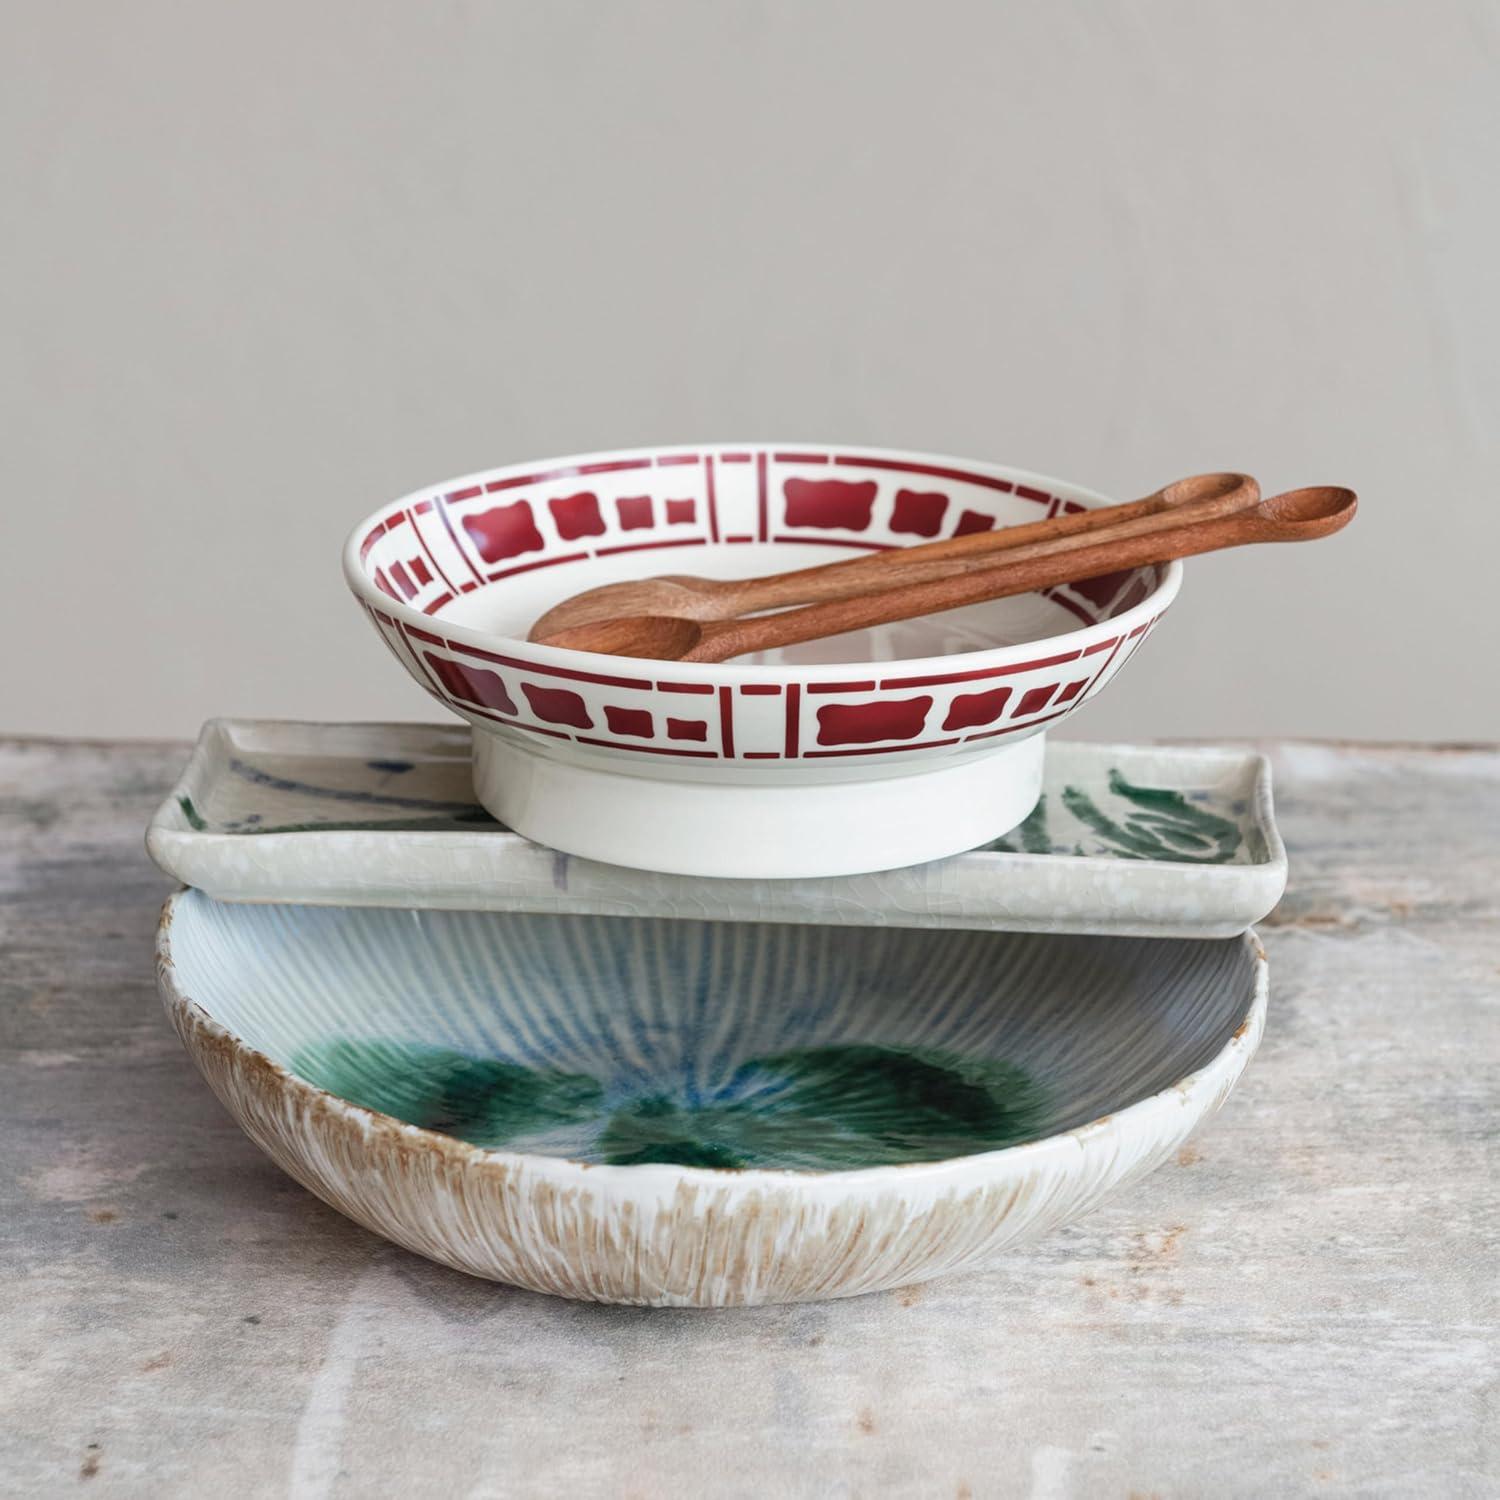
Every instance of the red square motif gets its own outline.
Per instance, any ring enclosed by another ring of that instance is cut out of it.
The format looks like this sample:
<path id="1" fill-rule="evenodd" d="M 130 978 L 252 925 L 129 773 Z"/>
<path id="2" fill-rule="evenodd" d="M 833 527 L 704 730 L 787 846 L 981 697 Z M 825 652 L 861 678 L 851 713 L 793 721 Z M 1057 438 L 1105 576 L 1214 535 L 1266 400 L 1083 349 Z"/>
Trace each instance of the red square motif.
<path id="1" fill-rule="evenodd" d="M 650 527 L 653 521 L 651 496 L 619 497 L 616 502 L 620 526 L 625 531 Z"/>
<path id="2" fill-rule="evenodd" d="M 573 496 L 552 498 L 548 503 L 560 536 L 563 540 L 574 540 L 582 537 L 604 535 L 605 527 L 596 496 L 591 492 L 582 492 Z"/>
<path id="3" fill-rule="evenodd" d="M 645 710 L 631 709 L 605 705 L 605 715 L 609 730 L 615 734 L 649 739 L 655 736 L 651 712 Z"/>

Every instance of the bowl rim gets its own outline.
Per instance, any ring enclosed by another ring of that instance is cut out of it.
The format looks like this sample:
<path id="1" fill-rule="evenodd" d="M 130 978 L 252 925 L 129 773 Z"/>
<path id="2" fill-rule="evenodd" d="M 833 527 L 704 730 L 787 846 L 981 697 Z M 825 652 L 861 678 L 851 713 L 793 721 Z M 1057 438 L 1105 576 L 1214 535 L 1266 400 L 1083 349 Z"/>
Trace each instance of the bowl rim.
<path id="1" fill-rule="evenodd" d="M 230 1030 L 180 987 L 171 948 L 171 931 L 180 900 L 191 894 L 216 906 L 234 907 L 184 885 L 168 897 L 161 908 L 154 945 L 158 986 L 176 1027 L 191 1026 L 312 1110 L 325 1112 L 402 1143 L 407 1148 L 430 1152 L 453 1168 L 545 1179 L 556 1188 L 614 1187 L 624 1193 L 734 1187 L 739 1192 L 891 1187 L 943 1189 L 957 1184 L 944 1181 L 976 1170 L 986 1175 L 1025 1171 L 1050 1156 L 1081 1151 L 1088 1156 L 1113 1156 L 1128 1137 L 1148 1133 L 1152 1122 L 1171 1112 L 1191 1111 L 1195 1124 L 1224 1101 L 1256 1051 L 1264 1030 L 1269 991 L 1267 954 L 1254 928 L 1220 942 L 1238 944 L 1249 956 L 1253 972 L 1252 996 L 1234 1031 L 1218 1052 L 1196 1069 L 1140 1100 L 1068 1130 L 1010 1146 L 927 1161 L 824 1171 L 788 1168 L 714 1168 L 661 1163 L 623 1165 L 584 1162 L 568 1157 L 482 1147 L 361 1106 L 305 1080 Z"/>
<path id="2" fill-rule="evenodd" d="M 542 645 L 428 615 L 378 589 L 361 564 L 361 543 L 377 519 L 396 507 L 407 508 L 440 492 L 463 489 L 538 468 L 567 468 L 625 459 L 715 451 L 775 451 L 818 446 L 871 458 L 964 467 L 986 475 L 1065 493 L 1091 507 L 1114 503 L 1112 497 L 1073 482 L 1018 467 L 923 450 L 831 443 L 806 438 L 795 441 L 746 440 L 654 445 L 597 450 L 498 466 L 427 484 L 384 503 L 361 518 L 346 536 L 341 555 L 345 583 L 362 604 L 419 630 L 431 630 L 436 619 L 448 640 L 482 650 L 524 651 L 541 665 L 597 671 L 619 670 L 621 657 Z M 877 664 L 864 659 L 800 665 L 752 665 L 730 661 L 719 663 L 671 662 L 674 677 L 687 681 L 818 682 L 845 679 L 852 670 L 878 665 L 908 673 L 951 673 L 984 666 L 1010 666 L 1116 636 L 1125 637 L 1160 616 L 1174 600 L 1183 581 L 1183 563 L 1178 559 L 1164 565 L 1159 583 L 1137 604 L 1113 618 L 1018 643 L 936 656 L 894 658 Z"/>

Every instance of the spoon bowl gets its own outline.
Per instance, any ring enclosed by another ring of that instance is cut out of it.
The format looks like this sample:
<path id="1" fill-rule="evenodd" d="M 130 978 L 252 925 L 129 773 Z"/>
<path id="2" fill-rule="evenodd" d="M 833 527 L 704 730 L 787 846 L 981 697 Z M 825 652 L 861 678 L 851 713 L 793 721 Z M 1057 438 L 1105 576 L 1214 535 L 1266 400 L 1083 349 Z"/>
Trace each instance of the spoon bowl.
<path id="1" fill-rule="evenodd" d="M 1287 528 L 1286 540 L 1312 539 L 1333 534 L 1352 519 L 1357 507 L 1357 497 L 1351 489 L 1338 486 L 1311 486 L 1284 492 L 1261 502 L 1257 509 L 1268 525 Z"/>
<path id="2" fill-rule="evenodd" d="M 606 618 L 559 631 L 545 638 L 545 645 L 577 651 L 659 660 L 686 660 L 704 639 L 704 624 L 690 617 L 667 614 L 639 614 Z"/>
<path id="3" fill-rule="evenodd" d="M 684 575 L 666 575 L 658 577 L 605 584 L 574 595 L 540 615 L 527 636 L 531 641 L 568 646 L 567 638 L 575 629 L 623 617 L 645 615 L 671 615 L 693 620 L 728 618 L 738 612 L 733 591 L 721 587 L 725 581 Z M 593 649 L 584 645 L 570 649 Z"/>

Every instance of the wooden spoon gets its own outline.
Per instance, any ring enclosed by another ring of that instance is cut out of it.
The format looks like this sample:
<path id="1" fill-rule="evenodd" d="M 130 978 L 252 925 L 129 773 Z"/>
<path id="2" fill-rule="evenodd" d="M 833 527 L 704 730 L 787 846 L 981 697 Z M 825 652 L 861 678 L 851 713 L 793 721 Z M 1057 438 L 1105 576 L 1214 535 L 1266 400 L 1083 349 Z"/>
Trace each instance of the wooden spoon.
<path id="1" fill-rule="evenodd" d="M 1228 516 L 1185 520 L 1173 528 L 1123 538 L 1107 531 L 1102 540 L 1085 532 L 1061 550 L 1020 562 L 1004 560 L 989 569 L 767 615 L 705 622 L 667 615 L 639 615 L 599 621 L 549 636 L 545 644 L 577 650 L 650 659 L 711 662 L 919 616 L 1175 559 L 1252 543 L 1312 540 L 1337 532 L 1352 518 L 1358 502 L 1352 490 L 1326 485 L 1290 491 Z"/>
<path id="2" fill-rule="evenodd" d="M 1211 473 L 1180 480 L 1136 501 L 879 553 L 875 555 L 749 579 L 726 580 L 676 575 L 601 585 L 564 600 L 537 619 L 528 638 L 546 644 L 563 631 L 602 620 L 632 615 L 669 615 L 703 621 L 727 619 L 764 610 L 852 597 L 907 584 L 935 580 L 993 565 L 996 555 L 1004 552 L 1008 560 L 1037 554 L 1078 536 L 1127 525 L 1142 533 L 1173 525 L 1189 508 L 1195 516 L 1226 515 L 1256 503 L 1260 497 L 1254 479 L 1239 473 Z"/>

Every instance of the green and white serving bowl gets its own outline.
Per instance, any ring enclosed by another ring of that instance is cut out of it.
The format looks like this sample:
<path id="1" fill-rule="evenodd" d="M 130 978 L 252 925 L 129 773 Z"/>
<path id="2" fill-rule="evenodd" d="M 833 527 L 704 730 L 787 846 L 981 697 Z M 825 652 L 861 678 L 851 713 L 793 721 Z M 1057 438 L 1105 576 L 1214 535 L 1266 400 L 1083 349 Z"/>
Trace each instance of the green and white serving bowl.
<path id="1" fill-rule="evenodd" d="M 298 1182 L 366 1228 L 459 1271 L 574 1298 L 654 1305 L 728 1306 L 852 1296 L 985 1265 L 1006 1248 L 1076 1218 L 1171 1155 L 1232 1089 L 1261 1037 L 1266 1005 L 1266 960 L 1254 935 L 1215 941 L 785 925 L 599 916 L 226 904 L 186 889 L 164 907 L 157 950 L 160 987 L 173 1023 L 216 1094 L 251 1137 Z"/>

